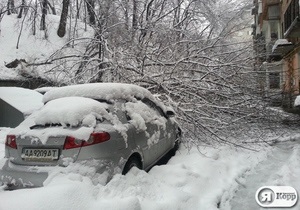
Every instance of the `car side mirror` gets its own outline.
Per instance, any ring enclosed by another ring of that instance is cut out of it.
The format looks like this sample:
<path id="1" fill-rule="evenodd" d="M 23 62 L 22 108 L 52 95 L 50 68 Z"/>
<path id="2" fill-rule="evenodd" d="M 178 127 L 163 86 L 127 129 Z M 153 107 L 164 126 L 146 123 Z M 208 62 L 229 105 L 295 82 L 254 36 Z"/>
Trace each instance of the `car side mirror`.
<path id="1" fill-rule="evenodd" d="M 175 112 L 170 110 L 167 110 L 166 113 L 167 117 L 171 117 L 175 116 Z"/>

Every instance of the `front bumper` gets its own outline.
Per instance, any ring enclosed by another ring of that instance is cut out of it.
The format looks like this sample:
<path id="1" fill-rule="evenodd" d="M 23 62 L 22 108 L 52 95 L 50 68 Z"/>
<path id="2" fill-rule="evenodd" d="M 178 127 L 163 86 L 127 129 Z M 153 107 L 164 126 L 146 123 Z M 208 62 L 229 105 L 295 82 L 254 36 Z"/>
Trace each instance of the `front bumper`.
<path id="1" fill-rule="evenodd" d="M 43 171 L 43 172 L 39 171 L 37 168 L 33 167 L 18 165 L 12 163 L 8 160 L 4 158 L 2 164 L 0 164 L 0 184 L 2 181 L 2 184 L 10 186 L 12 188 L 16 188 L 35 187 L 39 187 L 43 186 L 43 182 L 47 179 L 48 175 L 48 172 Z"/>

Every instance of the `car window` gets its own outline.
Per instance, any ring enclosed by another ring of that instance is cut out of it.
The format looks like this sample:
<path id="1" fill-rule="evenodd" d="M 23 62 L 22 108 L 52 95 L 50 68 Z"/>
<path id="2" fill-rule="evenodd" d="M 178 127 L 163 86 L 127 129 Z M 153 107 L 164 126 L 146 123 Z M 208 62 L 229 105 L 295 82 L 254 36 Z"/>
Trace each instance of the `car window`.
<path id="1" fill-rule="evenodd" d="M 147 124 L 149 123 L 155 125 L 159 127 L 165 127 L 166 123 L 166 119 L 159 110 L 152 105 L 154 104 L 147 104 L 141 101 L 142 100 L 138 100 L 135 102 L 128 102 L 125 104 L 125 108 L 127 113 L 127 118 L 131 124 L 132 124 L 139 130 L 144 130 L 144 132 L 147 128 Z"/>
<path id="2" fill-rule="evenodd" d="M 152 109 L 157 113 L 157 115 L 165 117 L 165 115 L 162 109 L 155 104 L 154 102 L 147 98 L 143 98 L 145 99 L 142 99 L 142 102 L 148 106 Z"/>

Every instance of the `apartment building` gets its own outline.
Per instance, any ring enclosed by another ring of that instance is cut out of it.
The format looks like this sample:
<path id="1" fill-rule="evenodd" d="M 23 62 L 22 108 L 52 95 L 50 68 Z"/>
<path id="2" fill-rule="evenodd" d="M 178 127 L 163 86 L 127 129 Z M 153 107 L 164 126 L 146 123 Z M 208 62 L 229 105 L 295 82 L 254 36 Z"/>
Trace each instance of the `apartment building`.
<path id="1" fill-rule="evenodd" d="M 252 15 L 254 15 L 253 34 L 252 32 L 254 42 L 255 60 L 254 69 L 262 75 L 259 82 L 260 86 L 259 88 L 263 90 L 265 96 L 280 103 L 283 107 L 292 108 L 296 96 L 299 95 L 300 57 L 300 25 L 299 0 L 253 0 L 254 6 L 252 9 Z"/>

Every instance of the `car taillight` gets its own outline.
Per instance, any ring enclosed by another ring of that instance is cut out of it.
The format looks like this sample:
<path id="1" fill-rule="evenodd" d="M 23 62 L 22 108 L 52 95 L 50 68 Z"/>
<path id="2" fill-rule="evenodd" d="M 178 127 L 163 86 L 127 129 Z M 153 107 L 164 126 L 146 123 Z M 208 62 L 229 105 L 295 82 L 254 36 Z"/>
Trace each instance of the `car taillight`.
<path id="1" fill-rule="evenodd" d="M 16 136 L 14 135 L 7 135 L 5 145 L 14 149 L 17 149 L 16 138 Z"/>
<path id="2" fill-rule="evenodd" d="M 80 147 L 88 146 L 104 142 L 109 140 L 110 138 L 110 134 L 106 132 L 101 132 L 99 133 L 92 133 L 90 136 L 89 140 L 85 141 L 83 140 L 79 140 L 73 137 L 69 136 L 66 137 L 64 147 L 65 151 L 67 149 L 72 149 Z"/>
<path id="3" fill-rule="evenodd" d="M 81 146 L 86 146 L 95 144 L 104 142 L 109 140 L 110 138 L 110 137 L 109 133 L 105 132 L 100 132 L 102 133 L 92 133 L 90 136 L 89 140 L 87 141 L 83 141 L 83 145 Z"/>
<path id="4" fill-rule="evenodd" d="M 64 149 L 70 149 L 77 148 L 82 146 L 82 142 L 81 140 L 77 140 L 77 139 L 71 136 L 67 136 L 65 140 Z"/>

